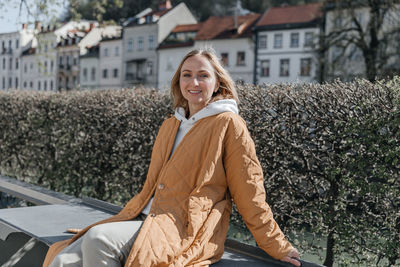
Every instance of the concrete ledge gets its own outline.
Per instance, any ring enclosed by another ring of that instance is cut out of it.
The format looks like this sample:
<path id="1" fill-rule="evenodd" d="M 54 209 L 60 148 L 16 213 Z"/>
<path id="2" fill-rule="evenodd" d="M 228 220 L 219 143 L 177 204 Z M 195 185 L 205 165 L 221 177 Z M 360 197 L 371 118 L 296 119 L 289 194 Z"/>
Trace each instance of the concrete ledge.
<path id="1" fill-rule="evenodd" d="M 9 266 L 40 266 L 49 246 L 55 242 L 72 237 L 72 234 L 65 232 L 67 228 L 83 228 L 93 223 L 106 218 L 120 211 L 121 207 L 102 201 L 85 197 L 81 199 L 75 198 L 0 175 L 0 191 L 22 198 L 40 206 L 5 209 L 0 209 L 0 266 L 4 267 Z M 277 266 L 292 266 L 292 265 L 275 260 L 259 248 L 228 239 L 225 244 L 225 252 L 221 261 L 212 265 L 219 267 L 236 266 L 240 267 Z M 301 260 L 302 266 L 307 267 L 316 267 L 322 266 Z"/>

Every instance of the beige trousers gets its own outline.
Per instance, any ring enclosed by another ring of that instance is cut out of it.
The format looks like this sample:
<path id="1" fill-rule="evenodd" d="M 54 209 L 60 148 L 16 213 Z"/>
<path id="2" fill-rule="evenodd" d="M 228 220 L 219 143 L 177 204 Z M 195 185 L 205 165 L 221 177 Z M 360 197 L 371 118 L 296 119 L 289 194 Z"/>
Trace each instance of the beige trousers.
<path id="1" fill-rule="evenodd" d="M 98 225 L 93 227 L 80 238 L 70 245 L 62 250 L 54 259 L 50 266 L 51 267 L 118 267 L 123 266 L 128 256 L 139 231 L 143 221 L 124 221 Z"/>

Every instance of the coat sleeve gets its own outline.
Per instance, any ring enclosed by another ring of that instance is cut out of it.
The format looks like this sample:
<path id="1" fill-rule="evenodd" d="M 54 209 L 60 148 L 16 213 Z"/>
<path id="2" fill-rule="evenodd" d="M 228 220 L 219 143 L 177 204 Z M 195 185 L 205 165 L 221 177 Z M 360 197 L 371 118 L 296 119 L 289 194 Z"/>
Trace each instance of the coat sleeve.
<path id="1" fill-rule="evenodd" d="M 280 259 L 287 255 L 292 247 L 273 218 L 273 214 L 269 206 L 266 202 L 266 196 L 262 169 L 256 155 L 254 142 L 251 138 L 244 121 L 240 117 L 231 120 L 225 138 L 224 164 L 229 190 L 235 204 L 245 223 L 254 237 L 259 247 L 276 259 Z"/>

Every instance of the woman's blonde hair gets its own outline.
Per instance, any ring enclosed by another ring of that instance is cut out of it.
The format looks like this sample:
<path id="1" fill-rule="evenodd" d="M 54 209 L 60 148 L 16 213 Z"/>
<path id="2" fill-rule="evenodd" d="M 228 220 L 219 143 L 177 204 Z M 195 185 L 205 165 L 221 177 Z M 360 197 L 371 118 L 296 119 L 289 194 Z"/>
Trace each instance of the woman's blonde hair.
<path id="1" fill-rule="evenodd" d="M 208 49 L 199 49 L 193 50 L 187 53 L 180 63 L 172 79 L 171 84 L 171 94 L 173 98 L 174 104 L 174 110 L 178 107 L 183 107 L 188 114 L 189 109 L 187 100 L 183 96 L 181 92 L 180 85 L 180 80 L 181 70 L 184 63 L 188 58 L 194 56 L 199 55 L 203 56 L 208 59 L 214 70 L 219 87 L 212 97 L 209 103 L 222 99 L 234 99 L 238 104 L 238 97 L 234 82 L 228 72 L 225 70 L 215 52 L 211 49 L 207 48 Z"/>

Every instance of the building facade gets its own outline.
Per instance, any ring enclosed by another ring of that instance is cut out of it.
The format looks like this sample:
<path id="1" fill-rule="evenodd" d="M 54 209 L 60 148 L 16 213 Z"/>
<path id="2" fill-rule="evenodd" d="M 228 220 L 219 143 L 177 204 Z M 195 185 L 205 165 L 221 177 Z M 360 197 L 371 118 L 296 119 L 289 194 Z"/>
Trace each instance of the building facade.
<path id="1" fill-rule="evenodd" d="M 23 51 L 27 49 L 34 44 L 34 30 L 28 29 L 26 24 L 22 24 L 22 29 L 16 32 L 6 33 L 0 34 L 0 89 L 4 90 L 11 89 L 17 89 L 21 87 L 21 56 Z"/>
<path id="2" fill-rule="evenodd" d="M 217 54 L 234 80 L 240 82 L 251 83 L 253 78 L 254 56 L 254 42 L 252 36 L 252 28 L 256 22 L 260 15 L 258 14 L 249 14 L 237 16 L 213 16 L 202 23 L 177 26 L 160 46 L 158 50 L 160 63 L 159 66 L 159 88 L 168 88 L 173 75 L 184 55 L 189 51 L 193 49 L 210 48 L 214 49 Z"/>
<path id="3" fill-rule="evenodd" d="M 254 53 L 256 58 L 254 69 L 254 83 L 258 84 L 267 83 L 306 82 L 315 82 L 318 78 L 319 65 L 317 52 L 322 15 L 321 4 L 317 3 L 295 6 L 287 6 L 271 8 L 266 11 L 257 23 L 254 29 L 256 44 L 256 48 Z"/>
<path id="4" fill-rule="evenodd" d="M 150 87 L 158 88 L 158 57 L 156 49 L 160 44 L 178 24 L 191 24 L 197 22 L 185 4 L 181 3 L 175 7 L 172 7 L 169 0 L 159 5 L 158 10 L 152 11 L 151 9 L 147 9 L 148 12 L 142 12 L 123 29 L 123 51 L 124 55 L 123 70 L 123 83 L 125 87 L 141 84 Z"/>

